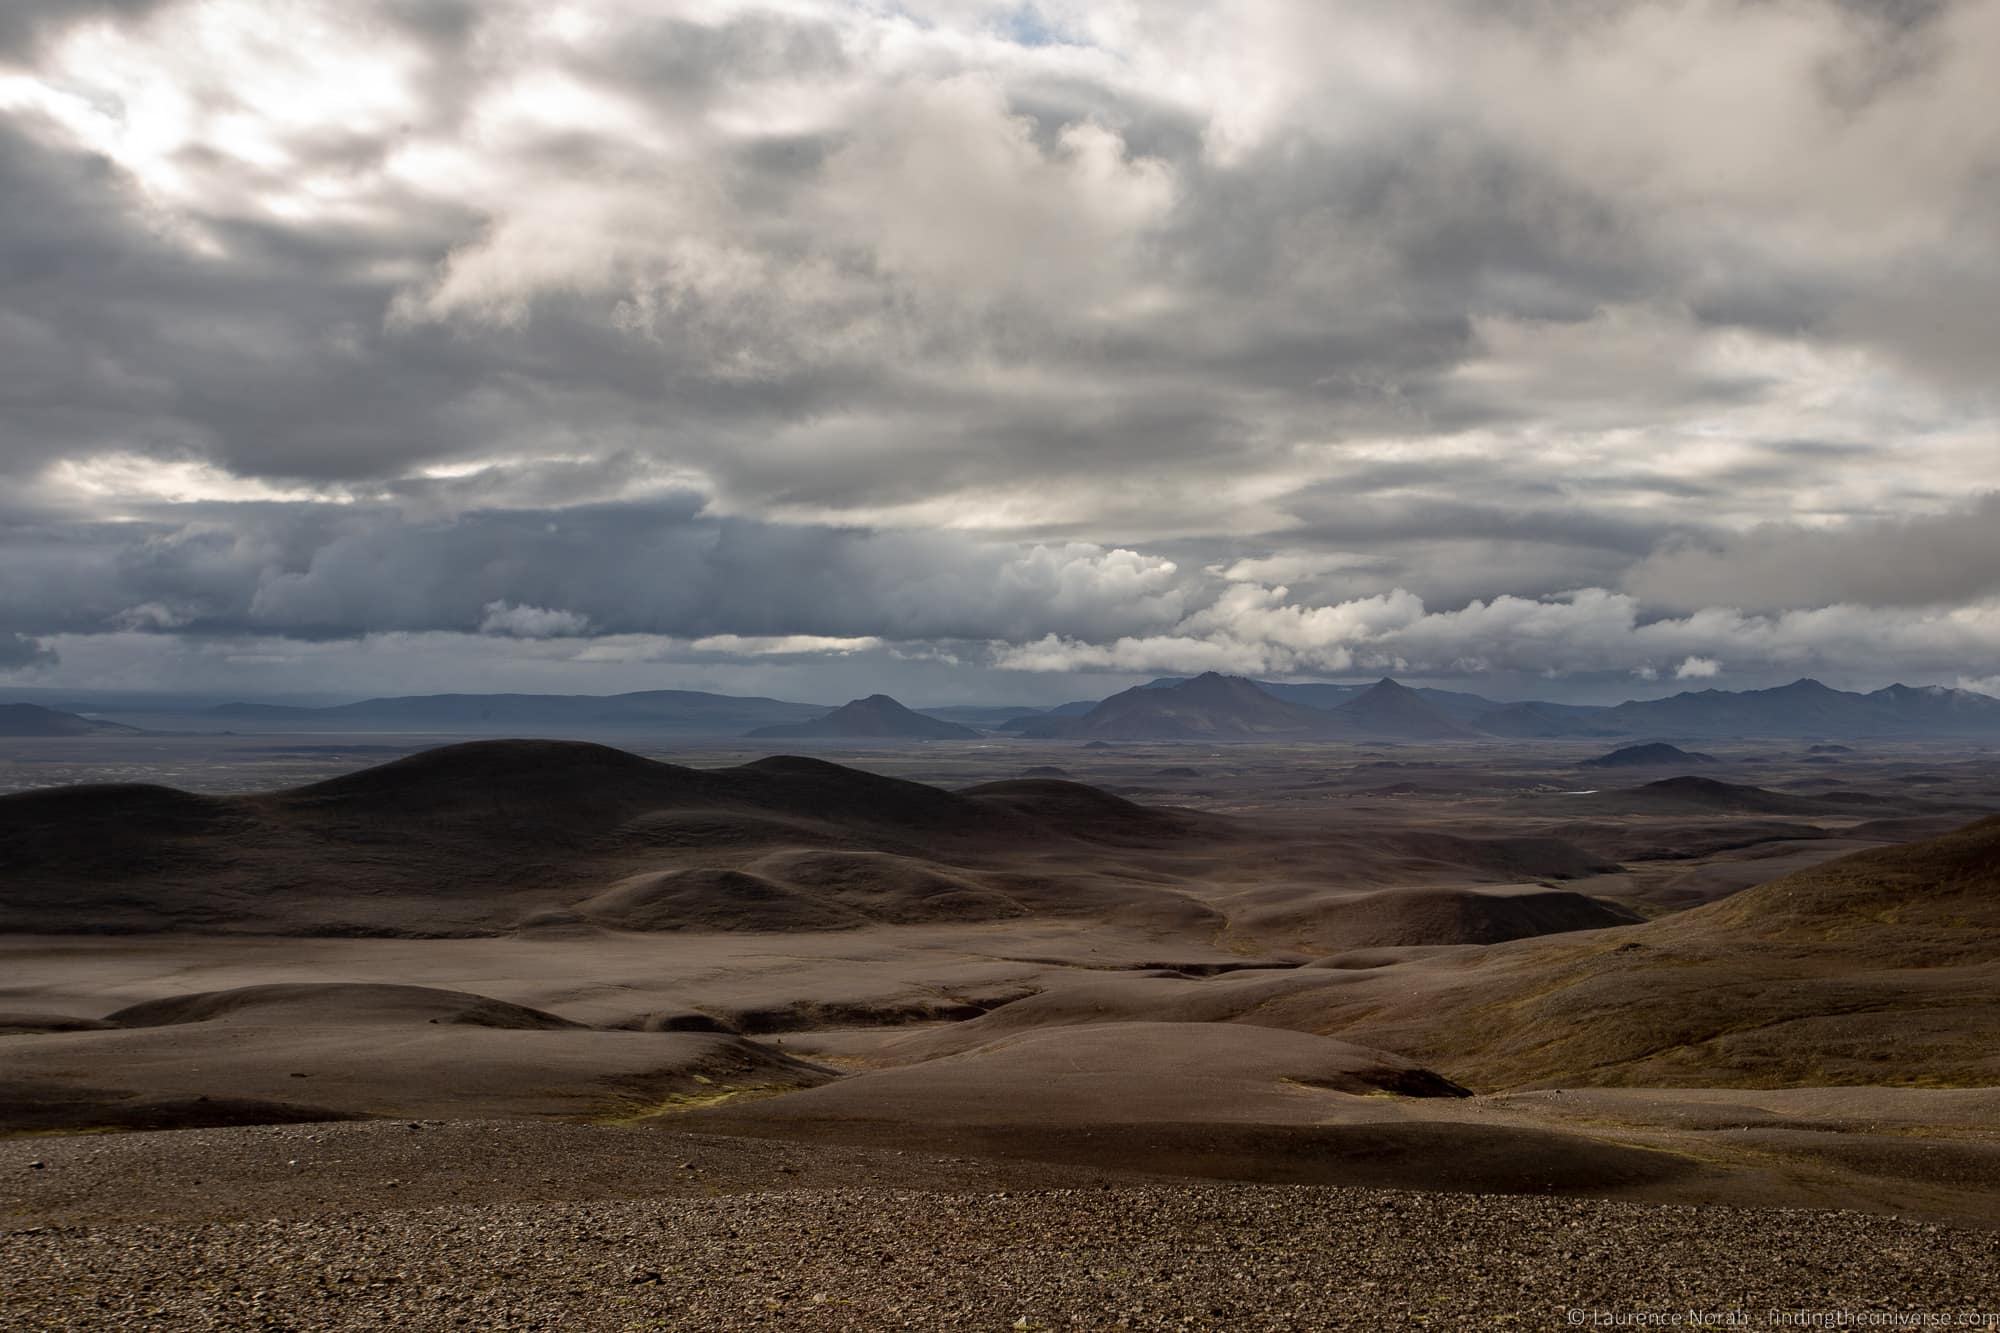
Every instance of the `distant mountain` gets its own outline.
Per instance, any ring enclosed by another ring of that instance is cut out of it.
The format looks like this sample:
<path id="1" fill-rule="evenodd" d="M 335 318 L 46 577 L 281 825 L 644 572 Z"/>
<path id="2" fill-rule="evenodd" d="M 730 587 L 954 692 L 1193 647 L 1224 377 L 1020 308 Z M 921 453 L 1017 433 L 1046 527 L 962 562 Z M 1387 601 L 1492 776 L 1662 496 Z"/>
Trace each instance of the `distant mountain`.
<path id="1" fill-rule="evenodd" d="M 1628 702 L 1605 711 L 1602 719 L 1624 732 L 1672 736 L 1711 736 L 1816 737 L 2000 735 L 2000 698 L 1937 686 L 1914 688 L 1896 684 L 1868 694 L 1836 690 L 1809 678 L 1778 688 L 1738 692 L 1711 690 L 1685 693 L 1664 699 Z"/>
<path id="2" fill-rule="evenodd" d="M 0 737 L 55 737 L 111 734 L 142 735 L 141 729 L 30 704 L 0 704 Z"/>
<path id="3" fill-rule="evenodd" d="M 1292 683 L 1253 681 L 1259 688 L 1281 700 L 1323 710 L 1331 709 L 1352 699 L 1366 689 L 1365 685 L 1322 683 L 1316 682 Z"/>
<path id="4" fill-rule="evenodd" d="M 1017 715 L 1001 721 L 994 726 L 995 730 L 1006 732 L 1020 732 L 1042 718 L 1057 717 L 1073 718 L 1082 716 L 1096 707 L 1102 700 L 1078 700 L 1040 711 L 1018 710 Z"/>
<path id="5" fill-rule="evenodd" d="M 925 715 L 976 727 L 995 729 L 1016 718 L 1039 715 L 1040 710 L 1028 705 L 1013 704 L 1009 705 L 951 705 L 921 710 Z"/>
<path id="6" fill-rule="evenodd" d="M 1325 711 L 1327 717 L 1336 721 L 1340 733 L 1374 737 L 1402 739 L 1444 739 L 1464 737 L 1475 734 L 1416 691 L 1386 677 L 1339 706 Z"/>
<path id="7" fill-rule="evenodd" d="M 746 733 L 749 737 L 762 739 L 781 738 L 979 739 L 980 731 L 912 711 L 889 696 L 878 694 L 851 701 L 823 716 L 808 721 L 764 726 Z"/>
<path id="8" fill-rule="evenodd" d="M 1582 768 L 1615 768 L 1708 765 L 1720 762 L 1713 756 L 1698 752 L 1688 752 L 1670 744 L 1656 742 L 1624 747 L 1581 763 Z"/>
<path id="9" fill-rule="evenodd" d="M 577 730 L 638 728 L 687 734 L 735 736 L 752 727 L 812 719 L 826 713 L 827 705 L 661 689 L 608 696 L 520 694 L 454 694 L 377 698 L 339 706 L 311 708 L 233 702 L 210 710 L 209 714 L 236 727 L 323 731 L 395 730 L 476 733 L 517 732 L 524 729 L 552 728 Z"/>
<path id="10" fill-rule="evenodd" d="M 1079 717 L 1051 716 L 1024 720 L 1018 730 L 1028 737 L 1115 740 L 1167 739 L 1228 741 L 1301 739 L 1331 736 L 1339 730 L 1325 711 L 1279 699 L 1245 678 L 1208 673 L 1174 685 L 1139 686 L 1109 697 Z"/>
<path id="11" fill-rule="evenodd" d="M 1616 736 L 1624 733 L 1621 728 L 1603 720 L 1609 708 L 1533 701 L 1498 705 L 1472 718 L 1469 724 L 1489 735 L 1516 738 L 1550 738 L 1576 736 Z"/>
<path id="12" fill-rule="evenodd" d="M 1315 682 L 1277 682 L 1252 679 L 1251 683 L 1276 698 L 1322 710 L 1331 710 L 1359 696 L 1370 688 L 1367 684 Z M 1428 687 L 1409 687 L 1418 695 L 1448 716 L 1463 720 L 1497 707 L 1494 701 L 1477 695 Z M 1189 677 L 1163 677 L 1147 682 L 1142 688 L 1152 689 L 1169 688 L 1185 684 Z"/>

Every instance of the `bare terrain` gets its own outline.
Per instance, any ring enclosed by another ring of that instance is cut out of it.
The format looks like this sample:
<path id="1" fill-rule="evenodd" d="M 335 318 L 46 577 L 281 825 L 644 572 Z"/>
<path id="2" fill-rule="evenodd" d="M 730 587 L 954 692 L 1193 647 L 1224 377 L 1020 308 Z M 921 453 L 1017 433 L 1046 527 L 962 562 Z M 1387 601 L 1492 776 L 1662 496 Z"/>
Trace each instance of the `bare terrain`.
<path id="1" fill-rule="evenodd" d="M 1991 1221 L 2000 1214 L 2000 756 L 1935 742 L 1702 744 L 1699 760 L 1592 767 L 1603 742 L 1462 740 L 1253 744 L 996 740 L 824 745 L 776 759 L 754 741 L 607 746 L 554 742 L 97 734 L 10 740 L 0 804 L 0 1218 L 9 1234 L 0 1298 L 17 1327 L 177 1326 L 410 1327 L 1290 1327 L 1413 1320 L 1562 1327 L 1568 1308 L 2000 1309 Z M 877 1255 L 880 1280 L 855 1281 L 853 1255 Z"/>

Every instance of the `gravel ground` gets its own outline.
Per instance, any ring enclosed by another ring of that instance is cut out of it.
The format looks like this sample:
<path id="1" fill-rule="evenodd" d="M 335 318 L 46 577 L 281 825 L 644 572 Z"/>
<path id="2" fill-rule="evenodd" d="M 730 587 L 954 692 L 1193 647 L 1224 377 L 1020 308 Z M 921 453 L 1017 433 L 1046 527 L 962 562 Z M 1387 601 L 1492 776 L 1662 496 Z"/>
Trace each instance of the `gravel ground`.
<path id="1" fill-rule="evenodd" d="M 1744 1312 L 1749 1327 L 1783 1327 L 1770 1312 L 1920 1311 L 1953 1321 L 2000 1308 L 2000 1235 L 1852 1214 L 1652 1206 L 1596 1201 L 1292 1187 L 1201 1185 L 961 1194 L 841 1189 L 596 1203 L 454 1207 L 258 1221 L 17 1229 L 0 1248 L 0 1313 L 8 1330 L 130 1328 L 675 1330 L 798 1329 L 1225 1329 L 1579 1327 L 1650 1311 Z"/>
<path id="2" fill-rule="evenodd" d="M 1192 1182 L 1048 1164 L 540 1122 L 333 1123 L 0 1141 L 0 1331 L 105 1329 L 488 1330 L 1198 1329 L 1688 1327 L 1688 1310 L 1748 1328 L 2000 1327 L 2000 1233 L 1867 1214 L 1673 1206 L 1588 1199 Z M 1932 1316 L 1936 1322 L 1832 1322 L 1890 1310 Z"/>

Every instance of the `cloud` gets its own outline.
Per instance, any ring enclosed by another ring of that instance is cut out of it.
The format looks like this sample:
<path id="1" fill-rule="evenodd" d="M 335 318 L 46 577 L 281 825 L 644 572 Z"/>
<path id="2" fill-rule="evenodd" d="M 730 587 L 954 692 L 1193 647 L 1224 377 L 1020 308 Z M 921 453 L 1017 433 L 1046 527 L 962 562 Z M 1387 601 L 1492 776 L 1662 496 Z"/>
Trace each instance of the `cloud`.
<path id="1" fill-rule="evenodd" d="M 1872 673 L 1908 674 L 1925 680 L 1952 673 L 1952 664 L 1986 659 L 2000 651 L 2000 599 L 1942 611 L 1923 609 L 1880 610 L 1843 604 L 1765 616 L 1707 609 L 1684 617 L 1645 619 L 1635 598 L 1605 589 L 1585 589 L 1550 598 L 1503 597 L 1433 612 L 1407 592 L 1312 608 L 1284 604 L 1276 590 L 1234 586 L 1212 605 L 1165 633 L 1098 643 L 1050 637 L 1000 650 L 996 662 L 1010 669 L 1039 672 L 1102 670 L 1157 673 L 1220 670 L 1245 674 L 1474 676 L 1485 674 L 1554 677 L 1618 672 L 1651 681 L 1670 671 L 1676 679 L 1715 679 L 1729 662 L 1734 670 L 1792 675 L 1845 670 L 1864 660 Z"/>
<path id="2" fill-rule="evenodd" d="M 2000 494 L 1988 494 L 1935 514 L 1860 519 L 1818 528 L 1771 524 L 1706 542 L 1680 541 L 1667 544 L 1631 569 L 1625 585 L 1650 604 L 1675 609 L 1727 605 L 1756 610 L 1844 602 L 1875 606 L 1948 605 L 2000 593 Z"/>
<path id="3" fill-rule="evenodd" d="M 486 604 L 478 629 L 480 634 L 530 639 L 574 637 L 588 633 L 589 618 L 570 611 L 512 604 L 498 600 Z"/>
<path id="4" fill-rule="evenodd" d="M 285 634 L 305 639 L 438 631 L 534 638 L 635 634 L 777 642 L 789 639 L 1026 639 L 1045 633 L 1135 632 L 1175 623 L 1188 614 L 1190 590 L 1174 561 L 1083 543 L 1017 545 L 958 534 L 925 534 L 769 523 L 709 514 L 701 497 L 684 494 L 642 503 L 594 504 L 547 510 L 476 510 L 444 516 L 387 505 L 241 504 L 166 507 L 156 520 L 83 526 L 0 522 L 0 602 L 13 626 L 25 633 L 97 633 L 133 629 L 172 630 L 190 635 Z"/>
<path id="5" fill-rule="evenodd" d="M 711 635 L 693 641 L 690 647 L 696 652 L 717 654 L 729 657 L 750 657 L 848 655 L 880 649 L 885 646 L 882 640 L 873 636 L 842 637 L 803 635 L 761 636 Z"/>
<path id="6" fill-rule="evenodd" d="M 15 671 L 45 669 L 57 665 L 60 660 L 58 653 L 38 640 L 17 633 L 0 632 L 0 670 Z"/>

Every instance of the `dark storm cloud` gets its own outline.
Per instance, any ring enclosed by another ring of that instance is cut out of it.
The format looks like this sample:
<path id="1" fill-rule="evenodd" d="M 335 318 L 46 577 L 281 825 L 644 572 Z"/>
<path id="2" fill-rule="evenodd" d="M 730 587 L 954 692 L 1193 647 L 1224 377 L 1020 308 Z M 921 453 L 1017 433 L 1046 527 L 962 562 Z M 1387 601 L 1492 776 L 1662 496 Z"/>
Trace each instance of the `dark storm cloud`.
<path id="1" fill-rule="evenodd" d="M 183 523 L 0 527 L 0 596 L 10 630 L 38 635 L 135 630 L 205 635 L 280 634 L 321 640 L 383 632 L 481 632 L 498 619 L 508 632 L 550 624 L 602 634 L 882 637 L 901 639 L 1018 639 L 1049 633 L 1138 632 L 1173 624 L 1184 608 L 1170 564 L 1090 547 L 1019 548 L 944 536 L 765 523 L 704 515 L 699 496 L 643 504 L 581 506 L 558 511 L 483 510 L 426 521 L 389 508 L 303 504 L 201 506 Z"/>
<path id="2" fill-rule="evenodd" d="M 140 18 L 165 6 L 170 0 L 9 0 L 5 6 L 0 6 L 0 61 L 29 58 L 41 42 L 80 22 L 91 20 Z"/>
<path id="3" fill-rule="evenodd" d="M 2000 495 L 1989 494 L 1953 511 L 1928 516 L 1855 522 L 1831 528 L 1806 530 L 1772 524 L 1735 536 L 1668 543 L 1630 571 L 1626 586 L 1650 604 L 1677 612 L 1707 606 L 1727 606 L 1755 611 L 1846 603 L 1868 606 L 1950 606 L 2000 594 Z"/>
<path id="4" fill-rule="evenodd" d="M 56 665 L 60 656 L 36 639 L 16 633 L 0 631 L 0 669 L 13 670 L 46 668 Z"/>

